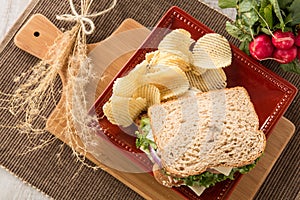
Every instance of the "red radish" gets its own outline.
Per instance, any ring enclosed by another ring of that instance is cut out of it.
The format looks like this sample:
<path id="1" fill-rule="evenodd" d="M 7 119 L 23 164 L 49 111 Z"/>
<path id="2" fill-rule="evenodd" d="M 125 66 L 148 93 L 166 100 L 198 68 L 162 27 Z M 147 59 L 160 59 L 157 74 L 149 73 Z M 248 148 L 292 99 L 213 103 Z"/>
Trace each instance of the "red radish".
<path id="1" fill-rule="evenodd" d="M 297 57 L 299 60 L 300 62 L 300 48 L 297 48 Z"/>
<path id="2" fill-rule="evenodd" d="M 295 37 L 295 45 L 299 47 L 300 47 L 300 28 L 297 33 L 299 34 Z"/>
<path id="3" fill-rule="evenodd" d="M 284 49 L 275 49 L 273 55 L 273 56 L 276 60 L 277 61 L 280 63 L 285 64 L 289 63 L 294 60 L 297 56 L 297 48 L 298 47 L 294 46 L 291 48 L 286 50 Z"/>
<path id="4" fill-rule="evenodd" d="M 272 53 L 273 53 L 274 47 L 272 44 L 271 39 L 268 35 L 264 34 L 259 34 L 261 35 L 256 36 L 253 41 L 250 42 L 249 46 L 250 54 L 255 58 L 259 60 L 262 60 L 271 57 Z"/>
<path id="5" fill-rule="evenodd" d="M 275 47 L 279 49 L 289 49 L 293 46 L 295 41 L 295 37 L 293 33 L 289 31 L 290 32 L 283 32 L 280 30 L 278 30 L 273 33 L 272 42 Z"/>

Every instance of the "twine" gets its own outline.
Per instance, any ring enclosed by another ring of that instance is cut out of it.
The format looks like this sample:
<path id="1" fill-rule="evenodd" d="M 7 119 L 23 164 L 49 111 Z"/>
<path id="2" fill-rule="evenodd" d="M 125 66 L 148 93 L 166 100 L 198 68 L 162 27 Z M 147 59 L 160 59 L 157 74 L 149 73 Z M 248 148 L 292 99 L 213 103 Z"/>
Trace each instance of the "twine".
<path id="1" fill-rule="evenodd" d="M 89 18 L 92 18 L 100 16 L 112 10 L 115 6 L 117 2 L 117 0 L 113 0 L 113 2 L 110 7 L 104 10 L 97 13 L 92 14 L 88 14 L 88 11 L 91 5 L 92 1 L 87 5 L 84 0 L 81 0 L 81 14 L 80 14 L 76 11 L 75 6 L 73 2 L 73 0 L 69 0 L 70 5 L 72 13 L 73 14 L 65 14 L 56 16 L 57 19 L 60 20 L 70 21 L 74 22 L 75 21 L 81 24 L 82 29 L 85 34 L 88 35 L 93 33 L 95 29 L 95 25 L 93 21 Z M 86 26 L 87 23 L 90 27 L 89 31 Z"/>

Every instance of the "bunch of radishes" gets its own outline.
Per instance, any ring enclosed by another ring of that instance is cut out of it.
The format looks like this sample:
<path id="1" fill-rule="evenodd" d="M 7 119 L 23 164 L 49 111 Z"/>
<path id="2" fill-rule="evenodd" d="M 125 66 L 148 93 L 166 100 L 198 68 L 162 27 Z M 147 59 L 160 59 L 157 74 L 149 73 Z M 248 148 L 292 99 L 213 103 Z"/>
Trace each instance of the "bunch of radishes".
<path id="1" fill-rule="evenodd" d="M 280 31 L 282 30 L 277 30 L 270 36 L 266 34 L 262 33 L 258 35 L 250 42 L 249 47 L 250 53 L 255 59 L 260 60 L 273 59 L 282 64 L 286 64 L 292 62 L 297 56 L 300 61 L 300 28 L 295 36 L 292 31 L 284 32 Z"/>

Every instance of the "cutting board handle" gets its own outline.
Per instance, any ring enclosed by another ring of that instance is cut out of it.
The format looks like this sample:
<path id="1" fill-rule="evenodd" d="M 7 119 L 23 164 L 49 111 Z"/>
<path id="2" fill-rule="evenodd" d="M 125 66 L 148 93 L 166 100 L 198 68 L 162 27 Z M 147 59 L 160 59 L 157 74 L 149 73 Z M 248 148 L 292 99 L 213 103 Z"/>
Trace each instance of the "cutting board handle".
<path id="1" fill-rule="evenodd" d="M 34 56 L 40 59 L 44 59 L 47 53 L 49 47 L 53 45 L 57 37 L 63 33 L 47 18 L 41 14 L 35 14 L 30 18 L 18 32 L 14 38 L 14 42 L 17 47 Z M 95 48 L 99 43 L 88 44 L 88 52 Z"/>
<path id="2" fill-rule="evenodd" d="M 44 59 L 46 54 L 49 47 L 53 45 L 57 37 L 63 33 L 48 19 L 44 16 L 40 14 L 36 14 L 32 16 L 18 32 L 14 38 L 14 42 L 16 46 L 30 54 L 36 56 L 37 58 Z"/>
<path id="3" fill-rule="evenodd" d="M 63 33 L 47 18 L 41 14 L 34 14 L 22 27 L 18 32 L 14 38 L 14 42 L 17 47 L 34 56 L 40 59 L 44 59 L 47 53 L 49 47 L 53 45 L 57 37 Z M 142 28 L 143 26 L 134 20 L 129 18 L 124 20 L 120 27 L 113 32 L 112 35 L 123 31 L 125 23 L 127 30 L 139 28 Z M 98 43 L 88 44 L 88 53 L 100 44 L 99 41 Z"/>

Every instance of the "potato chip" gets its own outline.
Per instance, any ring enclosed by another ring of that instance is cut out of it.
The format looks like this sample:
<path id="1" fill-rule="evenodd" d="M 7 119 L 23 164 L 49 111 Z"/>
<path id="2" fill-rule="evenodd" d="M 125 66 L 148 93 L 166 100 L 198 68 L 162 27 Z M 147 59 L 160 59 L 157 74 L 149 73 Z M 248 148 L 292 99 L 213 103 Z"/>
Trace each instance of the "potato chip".
<path id="1" fill-rule="evenodd" d="M 190 64 L 190 66 L 191 70 L 189 71 L 191 71 L 196 75 L 198 76 L 205 73 L 207 69 L 202 68 L 194 66 L 195 65 Z"/>
<path id="2" fill-rule="evenodd" d="M 180 95 L 187 91 L 189 87 L 189 83 L 187 78 L 185 74 L 180 68 L 172 66 L 158 65 L 155 67 L 161 70 L 153 73 L 149 73 L 144 76 L 145 84 L 152 84 L 159 88 L 160 90 L 161 95 L 161 99 L 163 100 L 176 96 Z"/>
<path id="3" fill-rule="evenodd" d="M 191 86 L 196 88 L 204 92 L 211 90 L 220 89 L 225 88 L 227 84 L 226 81 L 226 75 L 223 69 L 222 68 L 218 69 L 211 69 L 207 70 L 204 74 L 200 75 L 197 75 L 191 71 L 185 73 L 188 79 Z"/>
<path id="4" fill-rule="evenodd" d="M 145 74 L 147 71 L 148 62 L 145 60 L 142 61 L 142 62 L 138 64 L 130 71 L 128 75 L 131 76 L 136 77 L 134 76 L 139 77 Z"/>
<path id="5" fill-rule="evenodd" d="M 145 74 L 146 74 L 148 62 L 144 61 L 143 62 L 139 64 L 127 75 L 123 77 L 116 79 L 113 86 L 113 94 L 117 96 L 124 97 L 132 97 L 133 94 L 136 89 L 143 85 L 143 80 L 140 78 Z"/>
<path id="6" fill-rule="evenodd" d="M 179 56 L 170 52 L 165 52 L 157 50 L 157 51 L 149 53 L 146 55 L 146 59 L 149 63 L 148 73 L 149 72 L 153 72 L 156 70 L 152 68 L 156 65 L 174 66 L 178 67 L 182 70 L 184 71 L 188 71 L 191 70 L 190 62 L 188 58 L 185 55 Z"/>
<path id="7" fill-rule="evenodd" d="M 104 104 L 103 109 L 104 115 L 106 116 L 109 121 L 113 124 L 117 124 L 117 122 L 115 120 L 114 115 L 113 117 L 112 106 L 111 101 L 108 101 Z"/>
<path id="8" fill-rule="evenodd" d="M 192 61 L 194 68 L 196 72 L 201 72 L 204 70 L 202 69 L 216 69 L 217 67 L 214 63 L 212 59 L 205 49 L 200 47 L 199 45 L 198 45 L 194 47 L 193 51 L 193 55 L 192 57 L 193 61 Z M 199 73 L 201 74 L 203 73 Z"/>
<path id="9" fill-rule="evenodd" d="M 183 29 L 175 29 L 165 36 L 158 46 L 158 50 L 166 52 L 170 52 L 177 55 L 182 56 L 182 54 L 188 57 L 190 56 L 190 51 L 189 49 L 193 41 L 191 38 L 191 34 L 187 31 Z"/>
<path id="10" fill-rule="evenodd" d="M 103 110 L 105 115 L 112 124 L 120 125 L 121 126 L 126 127 L 130 126 L 142 111 L 146 109 L 146 99 L 138 97 L 139 98 L 129 98 L 116 96 L 112 96 L 110 100 L 103 106 Z"/>
<path id="11" fill-rule="evenodd" d="M 190 51 L 189 50 L 184 53 L 182 51 L 178 51 L 175 50 L 171 51 L 163 51 L 163 52 L 171 54 L 174 56 L 176 56 L 180 58 L 182 60 L 187 63 L 191 63 L 193 58 L 192 57 L 192 52 Z"/>
<path id="12" fill-rule="evenodd" d="M 208 91 L 208 88 L 203 79 L 201 75 L 196 75 L 193 71 L 190 71 L 186 72 L 186 75 L 189 81 L 189 85 L 190 83 L 191 87 L 194 87 L 198 89 L 203 92 Z"/>
<path id="13" fill-rule="evenodd" d="M 184 94 L 187 90 L 184 88 L 179 87 L 175 89 L 172 90 L 165 87 L 161 85 L 157 85 L 158 89 L 159 88 L 161 96 L 161 101 L 164 101 L 178 98 L 179 97 Z"/>
<path id="14" fill-rule="evenodd" d="M 181 57 L 176 55 L 168 55 L 164 57 L 159 60 L 159 64 L 165 65 L 168 66 L 175 66 L 179 68 L 183 71 L 190 71 L 191 69 L 190 63 L 188 60 L 188 62 Z"/>
<path id="15" fill-rule="evenodd" d="M 110 100 L 102 107 L 105 115 L 111 123 L 126 127 L 131 125 L 141 112 L 150 106 L 172 98 L 177 98 L 181 96 L 185 96 L 194 95 L 195 91 L 189 91 L 190 87 L 196 88 L 203 92 L 216 89 L 220 89 L 226 87 L 226 76 L 222 68 L 231 64 L 231 50 L 228 41 L 223 37 L 217 34 L 207 34 L 198 40 L 194 45 L 193 54 L 190 50 L 191 44 L 195 42 L 188 31 L 181 29 L 176 29 L 166 35 L 159 45 L 157 50 L 146 54 L 143 62 L 139 64 L 130 72 L 125 76 L 116 80 L 113 86 L 113 94 Z"/>
<path id="16" fill-rule="evenodd" d="M 226 79 L 227 81 L 226 75 L 223 69 L 221 68 L 219 69 L 214 69 L 208 70 L 203 74 L 201 75 L 203 80 L 207 86 L 208 90 L 212 90 L 221 89 L 225 88 L 227 84 Z"/>
<path id="17" fill-rule="evenodd" d="M 232 54 L 231 50 L 230 45 L 226 38 L 216 33 L 209 33 L 200 38 L 195 44 L 195 45 L 193 49 L 193 64 L 197 67 L 207 69 L 213 69 L 226 67 L 230 65 L 232 60 Z"/>
<path id="18" fill-rule="evenodd" d="M 153 85 L 149 84 L 142 86 L 137 89 L 133 95 L 133 98 L 136 98 L 141 97 L 145 99 L 146 99 L 147 103 L 147 107 L 149 107 L 153 105 L 161 103 L 160 102 L 160 92 L 158 88 Z"/>

